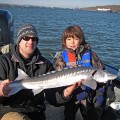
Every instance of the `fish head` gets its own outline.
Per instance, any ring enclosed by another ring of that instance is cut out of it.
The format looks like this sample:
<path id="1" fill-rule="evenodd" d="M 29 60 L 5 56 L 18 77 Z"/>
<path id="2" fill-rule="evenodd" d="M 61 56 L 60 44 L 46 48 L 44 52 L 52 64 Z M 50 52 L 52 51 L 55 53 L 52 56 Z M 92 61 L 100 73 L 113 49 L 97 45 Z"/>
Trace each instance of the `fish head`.
<path id="1" fill-rule="evenodd" d="M 117 75 L 115 74 L 109 73 L 108 71 L 100 70 L 96 70 L 92 77 L 93 79 L 100 83 L 105 83 L 110 80 L 113 80 L 117 78 Z"/>

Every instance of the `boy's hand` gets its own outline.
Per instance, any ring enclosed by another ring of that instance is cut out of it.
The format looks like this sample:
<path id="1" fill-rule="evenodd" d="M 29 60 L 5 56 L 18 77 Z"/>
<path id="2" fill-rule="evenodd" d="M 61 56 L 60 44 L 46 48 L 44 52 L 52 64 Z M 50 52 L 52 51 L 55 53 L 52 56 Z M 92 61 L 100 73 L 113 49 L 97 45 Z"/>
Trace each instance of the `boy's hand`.
<path id="1" fill-rule="evenodd" d="M 74 84 L 67 87 L 64 91 L 64 97 L 66 97 L 70 96 L 75 89 L 81 85 L 82 81 L 81 79 L 80 81 Z"/>

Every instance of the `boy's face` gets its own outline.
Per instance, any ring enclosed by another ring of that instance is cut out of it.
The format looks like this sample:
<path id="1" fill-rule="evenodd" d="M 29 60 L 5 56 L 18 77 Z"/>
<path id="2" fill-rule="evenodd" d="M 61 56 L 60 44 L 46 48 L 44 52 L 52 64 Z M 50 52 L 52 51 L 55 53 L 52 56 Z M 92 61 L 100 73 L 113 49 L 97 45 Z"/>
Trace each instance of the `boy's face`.
<path id="1" fill-rule="evenodd" d="M 74 36 L 74 38 L 72 37 L 68 37 L 66 40 L 66 48 L 72 48 L 70 49 L 75 50 L 79 47 L 80 41 L 80 39 L 78 37 Z"/>

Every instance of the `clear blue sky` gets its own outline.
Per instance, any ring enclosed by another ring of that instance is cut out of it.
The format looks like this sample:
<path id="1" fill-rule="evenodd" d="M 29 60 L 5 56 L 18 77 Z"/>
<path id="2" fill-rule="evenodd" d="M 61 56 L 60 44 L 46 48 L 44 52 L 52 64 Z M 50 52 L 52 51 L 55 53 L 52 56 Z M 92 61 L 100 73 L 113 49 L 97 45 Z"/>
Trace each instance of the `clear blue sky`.
<path id="1" fill-rule="evenodd" d="M 57 7 L 70 8 L 74 8 L 79 7 L 77 8 L 86 7 L 96 6 L 105 5 L 120 5 L 120 0 L 0 0 L 0 3 L 8 3 L 12 4 L 27 5 L 36 5 L 41 6 L 45 6 L 49 7 L 47 6 Z"/>

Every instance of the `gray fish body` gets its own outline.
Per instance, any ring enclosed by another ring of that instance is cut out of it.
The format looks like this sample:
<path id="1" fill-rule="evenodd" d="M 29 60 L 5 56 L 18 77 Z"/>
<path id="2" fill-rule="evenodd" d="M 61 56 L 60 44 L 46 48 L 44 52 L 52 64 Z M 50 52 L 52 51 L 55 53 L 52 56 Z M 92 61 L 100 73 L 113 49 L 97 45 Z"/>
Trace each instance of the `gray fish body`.
<path id="1" fill-rule="evenodd" d="M 81 80 L 82 79 L 88 79 L 87 81 L 83 81 L 82 83 L 92 88 L 92 89 L 96 89 L 96 87 L 93 83 L 92 81 L 94 80 L 94 83 L 98 82 L 103 83 L 103 82 L 107 82 L 108 80 L 112 80 L 116 78 L 117 76 L 118 75 L 111 74 L 105 71 L 93 68 L 83 67 L 73 67 L 75 68 L 65 69 L 64 69 L 60 71 L 54 71 L 50 73 L 45 74 L 38 77 L 22 79 L 23 80 L 17 80 L 9 84 L 9 88 L 10 87 L 14 88 L 14 93 L 12 90 L 9 95 L 10 95 L 14 94 L 22 89 L 33 89 L 34 93 L 36 94 L 43 90 L 43 89 L 54 88 L 65 86 L 67 86 L 75 83 Z"/>

